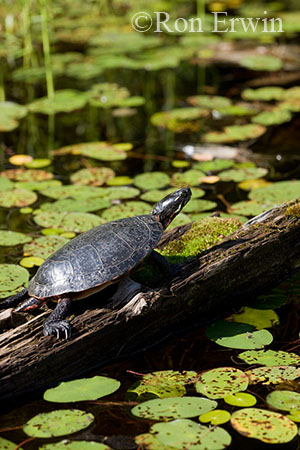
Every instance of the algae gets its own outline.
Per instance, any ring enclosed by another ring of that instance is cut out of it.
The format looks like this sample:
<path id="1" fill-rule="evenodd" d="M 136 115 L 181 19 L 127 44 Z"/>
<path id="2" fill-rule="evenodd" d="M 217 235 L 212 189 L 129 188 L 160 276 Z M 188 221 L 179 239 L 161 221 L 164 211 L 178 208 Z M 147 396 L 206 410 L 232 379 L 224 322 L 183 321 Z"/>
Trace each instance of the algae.
<path id="1" fill-rule="evenodd" d="M 300 218 L 300 202 L 297 203 L 288 207 L 285 213 L 286 216 L 293 216 L 299 218 Z"/>

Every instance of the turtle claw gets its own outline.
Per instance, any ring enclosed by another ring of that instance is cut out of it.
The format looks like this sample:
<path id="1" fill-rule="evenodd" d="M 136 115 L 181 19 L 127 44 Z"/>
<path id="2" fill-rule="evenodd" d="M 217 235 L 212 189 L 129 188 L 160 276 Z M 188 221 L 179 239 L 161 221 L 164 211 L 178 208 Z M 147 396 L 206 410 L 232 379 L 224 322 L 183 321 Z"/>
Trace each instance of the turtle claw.
<path id="1" fill-rule="evenodd" d="M 65 339 L 69 339 L 71 337 L 71 333 L 72 329 L 71 325 L 68 321 L 64 320 L 59 321 L 44 323 L 44 334 L 45 336 L 49 336 L 53 334 L 56 335 L 57 339 L 60 339 L 61 335 L 61 333 L 63 334 Z"/>

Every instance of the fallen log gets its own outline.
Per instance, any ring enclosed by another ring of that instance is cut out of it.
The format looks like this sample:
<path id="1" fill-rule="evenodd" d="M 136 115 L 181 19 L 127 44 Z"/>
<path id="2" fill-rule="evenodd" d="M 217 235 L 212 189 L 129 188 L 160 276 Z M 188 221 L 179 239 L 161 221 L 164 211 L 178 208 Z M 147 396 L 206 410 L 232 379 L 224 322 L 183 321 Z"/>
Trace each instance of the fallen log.
<path id="1" fill-rule="evenodd" d="M 269 289 L 300 267 L 300 203 L 291 202 L 273 209 L 249 221 L 220 243 L 181 264 L 177 275 L 155 289 L 147 289 L 127 278 L 120 282 L 118 291 L 103 305 L 96 296 L 87 301 L 76 302 L 83 311 L 71 320 L 75 332 L 70 340 L 57 340 L 54 336 L 44 337 L 42 331 L 42 323 L 49 314 L 49 310 L 14 328 L 4 332 L 0 337 L 0 398 L 16 397 L 26 392 L 48 387 L 62 380 L 81 376 L 92 368 L 99 367 L 118 358 L 123 358 L 152 345 L 176 330 L 192 324 L 202 324 L 217 317 L 237 306 L 241 306 L 245 300 Z M 177 239 L 192 226 L 188 225 L 165 233 L 160 245 L 164 246 L 167 242 Z"/>

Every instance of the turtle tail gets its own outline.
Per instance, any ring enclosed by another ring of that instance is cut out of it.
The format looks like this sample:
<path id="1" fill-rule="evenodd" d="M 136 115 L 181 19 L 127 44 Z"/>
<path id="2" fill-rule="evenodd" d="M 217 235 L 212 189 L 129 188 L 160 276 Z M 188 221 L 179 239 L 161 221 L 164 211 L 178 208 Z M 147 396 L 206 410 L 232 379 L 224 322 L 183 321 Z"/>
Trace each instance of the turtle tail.
<path id="1" fill-rule="evenodd" d="M 24 298 L 28 296 L 28 290 L 29 289 L 25 288 L 23 290 L 14 295 L 9 297 L 2 301 L 0 301 L 0 309 L 5 309 L 13 307 L 19 304 Z"/>

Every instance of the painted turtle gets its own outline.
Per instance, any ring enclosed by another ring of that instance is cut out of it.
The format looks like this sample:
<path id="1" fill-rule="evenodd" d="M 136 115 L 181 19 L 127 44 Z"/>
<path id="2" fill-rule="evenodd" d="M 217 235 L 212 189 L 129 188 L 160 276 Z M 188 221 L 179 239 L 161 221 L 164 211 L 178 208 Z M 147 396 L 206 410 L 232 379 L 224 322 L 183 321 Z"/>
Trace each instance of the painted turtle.
<path id="1" fill-rule="evenodd" d="M 58 338 L 62 332 L 67 339 L 71 334 L 71 325 L 66 319 L 72 300 L 85 298 L 113 283 L 117 282 L 152 254 L 156 255 L 156 260 L 163 268 L 165 273 L 168 264 L 164 258 L 153 250 L 159 242 L 163 232 L 170 223 L 188 202 L 191 196 L 191 190 L 187 188 L 182 188 L 170 194 L 157 203 L 150 214 L 121 219 L 100 225 L 74 238 L 45 260 L 29 283 L 28 288 L 2 302 L 2 307 L 11 306 L 26 298 L 24 302 L 14 311 L 26 311 L 36 307 L 48 300 L 57 300 L 57 306 L 44 323 L 44 335 L 56 334 Z"/>

